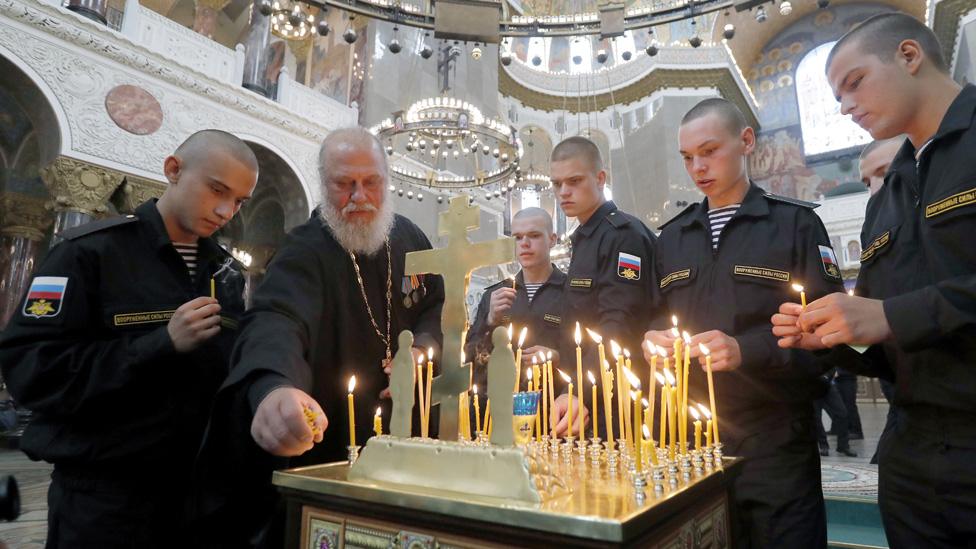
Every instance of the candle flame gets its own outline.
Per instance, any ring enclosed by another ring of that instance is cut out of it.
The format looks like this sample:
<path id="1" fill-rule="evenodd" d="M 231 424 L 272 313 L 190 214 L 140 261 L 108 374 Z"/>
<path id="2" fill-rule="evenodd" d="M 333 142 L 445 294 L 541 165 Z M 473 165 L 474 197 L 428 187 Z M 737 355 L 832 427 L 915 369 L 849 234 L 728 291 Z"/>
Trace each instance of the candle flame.
<path id="1" fill-rule="evenodd" d="M 684 331 L 682 334 L 682 337 L 686 345 L 690 345 L 690 342 L 691 338 L 688 332 Z"/>
<path id="2" fill-rule="evenodd" d="M 428 357 L 428 361 L 432 361 L 433 359 L 434 351 L 432 347 L 430 348 L 428 348 L 427 357 Z"/>
<path id="3" fill-rule="evenodd" d="M 649 408 L 649 402 L 646 398 L 642 398 L 641 401 L 642 405 L 645 409 L 648 408 Z"/>
<path id="4" fill-rule="evenodd" d="M 680 338 L 680 333 L 677 327 L 673 327 L 671 330 L 672 334 L 675 338 Z"/>
<path id="5" fill-rule="evenodd" d="M 674 386 L 675 384 L 675 379 L 671 372 L 669 370 L 665 369 L 664 373 L 668 383 L 668 385 Z"/>
<path id="6" fill-rule="evenodd" d="M 351 393 L 353 392 L 356 385 L 356 378 L 354 374 L 350 379 L 348 383 L 348 392 Z"/>
<path id="7" fill-rule="evenodd" d="M 464 351 L 463 350 L 460 352 L 461 358 L 461 363 L 463 366 L 466 362 L 466 356 Z"/>
<path id="8" fill-rule="evenodd" d="M 527 334 L 527 327 L 523 327 L 520 332 L 519 338 L 518 341 L 518 346 L 520 349 L 523 345 L 525 341 Z"/>
<path id="9" fill-rule="evenodd" d="M 696 406 L 689 406 L 689 410 L 692 416 L 695 421 L 699 421 L 700 419 L 700 415 L 698 411 L 695 407 Z"/>
<path id="10" fill-rule="evenodd" d="M 589 336 L 594 342 L 598 344 L 602 343 L 603 339 L 601 335 L 593 331 L 588 328 L 584 328 Z"/>
<path id="11" fill-rule="evenodd" d="M 624 367 L 623 372 L 627 378 L 630 384 L 633 389 L 640 389 L 641 385 L 639 378 L 636 376 L 630 368 Z"/>
<path id="12" fill-rule="evenodd" d="M 546 356 L 547 361 L 551 361 L 552 357 L 552 351 L 547 351 Z M 541 351 L 540 352 L 541 354 Z"/>
<path id="13" fill-rule="evenodd" d="M 534 355 L 533 357 L 532 355 L 531 362 L 534 367 L 535 366 L 538 364 L 538 360 L 536 355 Z"/>
<path id="14" fill-rule="evenodd" d="M 631 355 L 628 349 L 624 348 L 623 351 L 625 358 L 630 359 L 631 357 Z"/>
<path id="15" fill-rule="evenodd" d="M 709 409 L 701 403 L 697 403 L 697 406 L 706 419 L 711 419 L 711 414 Z"/>
<path id="16" fill-rule="evenodd" d="M 612 356 L 617 357 L 619 357 L 621 353 L 621 349 L 619 345 L 615 341 L 611 339 L 610 344 Z"/>
<path id="17" fill-rule="evenodd" d="M 804 287 L 802 285 L 798 284 L 792 284 L 792 289 L 797 292 L 802 292 L 804 291 Z"/>
<path id="18" fill-rule="evenodd" d="M 848 291 L 848 295 L 853 297 L 855 294 L 855 293 L 854 289 L 852 289 Z"/>
<path id="19" fill-rule="evenodd" d="M 672 320 L 672 324 L 675 329 L 678 325 L 678 320 L 676 316 L 677 315 L 672 315 L 671 320 Z"/>
<path id="20" fill-rule="evenodd" d="M 596 379 L 592 371 L 588 370 L 587 375 L 592 385 L 596 385 Z"/>
<path id="21" fill-rule="evenodd" d="M 570 384 L 572 381 L 571 377 L 561 370 L 557 368 L 556 370 L 563 379 L 565 381 Z"/>
<path id="22" fill-rule="evenodd" d="M 631 400 L 636 400 L 637 396 L 636 392 L 632 391 L 630 391 L 630 396 Z"/>
<path id="23" fill-rule="evenodd" d="M 508 327 L 507 331 L 509 342 L 512 342 L 513 338 L 513 323 L 510 323 Z"/>
<path id="24" fill-rule="evenodd" d="M 532 367 L 526 367 L 526 371 L 527 379 L 532 382 L 533 376 L 533 371 Z"/>
<path id="25" fill-rule="evenodd" d="M 710 355 L 710 351 L 708 347 L 703 343 L 699 343 L 699 348 L 702 354 L 706 357 Z"/>
<path id="26" fill-rule="evenodd" d="M 657 355 L 657 347 L 647 340 L 642 341 L 642 345 L 647 353 L 651 355 Z"/>
<path id="27" fill-rule="evenodd" d="M 667 351 L 665 348 L 658 346 L 657 351 L 660 356 L 664 358 L 667 358 Z"/>
<path id="28" fill-rule="evenodd" d="M 382 411 L 381 407 L 377 407 L 375 414 L 376 417 L 380 417 L 382 415 Z"/>
<path id="29" fill-rule="evenodd" d="M 476 395 L 478 394 L 478 388 L 477 384 L 474 384 L 472 387 L 473 394 Z"/>
<path id="30" fill-rule="evenodd" d="M 655 376 L 657 380 L 661 385 L 665 385 L 666 384 L 666 380 L 664 376 L 660 373 L 656 371 Z"/>
<path id="31" fill-rule="evenodd" d="M 577 347 L 579 347 L 581 343 L 582 340 L 581 329 L 579 322 L 576 322 L 575 328 L 574 339 Z"/>
<path id="32" fill-rule="evenodd" d="M 647 425 L 646 424 L 642 426 L 642 435 L 644 439 L 649 439 L 651 438 L 651 434 Z"/>

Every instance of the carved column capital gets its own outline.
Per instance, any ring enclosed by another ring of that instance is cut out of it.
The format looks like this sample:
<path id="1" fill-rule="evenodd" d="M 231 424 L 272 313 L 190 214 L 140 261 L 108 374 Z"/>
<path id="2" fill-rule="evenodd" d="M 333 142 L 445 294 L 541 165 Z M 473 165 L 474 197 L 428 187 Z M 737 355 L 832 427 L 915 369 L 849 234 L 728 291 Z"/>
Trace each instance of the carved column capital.
<path id="1" fill-rule="evenodd" d="M 127 175 L 121 187 L 122 192 L 118 200 L 118 208 L 120 212 L 129 213 L 133 212 L 139 205 L 152 198 L 160 198 L 167 187 L 167 184 L 143 178 Z"/>
<path id="2" fill-rule="evenodd" d="M 5 192 L 0 194 L 0 217 L 3 221 L 0 227 L 0 235 L 20 237 L 35 241 L 43 240 L 46 231 L 54 219 L 46 207 L 47 199 L 19 193 Z"/>
<path id="3" fill-rule="evenodd" d="M 119 172 L 68 157 L 61 156 L 41 170 L 41 177 L 53 198 L 51 206 L 55 211 L 76 211 L 96 217 L 107 211 L 107 201 L 122 181 L 123 175 Z"/>

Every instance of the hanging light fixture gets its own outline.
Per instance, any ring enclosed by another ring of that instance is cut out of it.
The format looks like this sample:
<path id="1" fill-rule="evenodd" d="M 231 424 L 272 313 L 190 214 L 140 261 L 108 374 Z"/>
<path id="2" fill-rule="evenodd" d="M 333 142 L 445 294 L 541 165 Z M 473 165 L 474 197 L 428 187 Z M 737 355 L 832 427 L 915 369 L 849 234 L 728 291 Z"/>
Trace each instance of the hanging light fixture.
<path id="1" fill-rule="evenodd" d="M 300 40 L 310 37 L 315 26 L 315 18 L 307 12 L 304 5 L 300 2 L 288 0 L 275 0 L 271 5 L 271 29 L 272 33 L 286 40 Z M 263 12 L 263 6 L 258 8 Z"/>
<path id="2" fill-rule="evenodd" d="M 342 35 L 344 40 L 347 44 L 353 44 L 358 38 L 358 34 L 354 27 L 354 16 L 350 14 L 349 19 L 348 27 Z"/>
<path id="3" fill-rule="evenodd" d="M 783 0 L 780 5 L 779 11 L 781 15 L 785 16 L 789 16 L 792 12 L 793 8 L 791 2 L 788 0 Z"/>
<path id="4" fill-rule="evenodd" d="M 403 49 L 398 39 L 398 28 L 394 25 L 393 32 L 393 37 L 389 43 L 387 47 L 391 54 L 397 54 Z"/>
<path id="5" fill-rule="evenodd" d="M 759 6 L 755 18 L 758 23 L 762 23 L 766 21 L 768 16 L 763 6 Z"/>
<path id="6" fill-rule="evenodd" d="M 429 59 L 433 54 L 433 49 L 429 46 L 427 42 L 429 38 L 429 33 L 425 32 L 423 42 L 423 46 L 420 52 L 420 56 L 424 59 Z"/>

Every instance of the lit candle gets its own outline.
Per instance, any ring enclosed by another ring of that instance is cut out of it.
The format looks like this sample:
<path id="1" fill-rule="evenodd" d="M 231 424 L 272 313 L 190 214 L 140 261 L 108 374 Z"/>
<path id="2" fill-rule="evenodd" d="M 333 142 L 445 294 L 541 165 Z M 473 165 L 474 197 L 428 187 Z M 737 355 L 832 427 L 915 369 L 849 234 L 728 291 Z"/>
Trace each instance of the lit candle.
<path id="1" fill-rule="evenodd" d="M 710 447 L 712 444 L 712 424 L 711 415 L 707 407 L 700 403 L 697 404 L 700 413 L 707 419 L 705 430 L 705 441 L 706 447 Z"/>
<path id="2" fill-rule="evenodd" d="M 523 327 L 520 332 L 516 352 L 515 361 L 516 373 L 520 367 L 521 369 L 522 349 L 527 333 L 527 327 Z M 519 392 L 519 375 L 516 374 L 515 385 L 513 392 Z"/>
<path id="3" fill-rule="evenodd" d="M 806 298 L 804 288 L 801 284 L 793 284 L 792 287 L 794 291 L 799 292 L 801 301 L 801 306 L 804 310 L 806 306 Z"/>
<path id="4" fill-rule="evenodd" d="M 573 436 L 573 385 L 571 377 L 567 375 L 561 370 L 557 369 L 560 375 L 568 384 L 568 409 L 567 416 L 569 424 L 569 429 L 567 437 L 570 440 Z"/>
<path id="5" fill-rule="evenodd" d="M 356 446 L 355 430 L 354 401 L 353 393 L 356 383 L 355 375 L 352 375 L 348 383 L 348 393 L 347 397 L 349 430 L 350 442 L 349 446 Z"/>
<path id="6" fill-rule="evenodd" d="M 547 425 L 547 432 L 551 425 L 551 418 L 549 414 L 555 409 L 554 383 L 552 357 L 552 352 L 548 351 L 546 354 L 546 366 L 549 383 L 549 400 L 546 417 Z"/>
<path id="7" fill-rule="evenodd" d="M 628 368 L 625 367 L 623 371 L 627 378 L 629 385 L 636 391 L 632 392 L 628 391 L 628 395 L 631 396 L 633 403 L 633 424 L 634 432 L 632 438 L 634 442 L 638 472 L 642 472 L 641 457 L 641 451 L 640 436 L 642 424 L 641 415 L 641 408 L 642 392 L 639 378 Z"/>
<path id="8" fill-rule="evenodd" d="M 720 443 L 718 418 L 715 400 L 715 394 L 712 375 L 710 351 L 706 345 L 700 343 L 700 350 L 706 359 L 706 370 L 708 389 L 711 418 L 711 423 L 714 430 L 714 441 L 716 445 Z"/>
<path id="9" fill-rule="evenodd" d="M 587 328 L 586 330 L 588 334 L 598 345 L 598 351 L 599 363 L 601 370 L 601 380 L 603 384 L 604 407 L 605 423 L 607 438 L 607 448 L 612 450 L 613 444 L 612 417 L 612 410 L 610 404 L 612 389 L 611 383 L 608 383 L 607 373 L 610 367 L 605 359 L 605 348 L 602 342 L 602 336 Z"/>
<path id="10" fill-rule="evenodd" d="M 678 398 L 677 389 L 674 385 L 676 381 L 673 375 L 667 370 L 665 370 L 665 376 L 669 385 L 668 396 L 669 454 L 671 459 L 674 459 L 677 442 L 677 410 Z"/>
<path id="11" fill-rule="evenodd" d="M 678 320 L 676 316 L 672 314 L 672 334 L 675 339 L 673 346 L 674 346 L 674 357 L 676 368 L 676 374 L 678 377 L 678 382 L 680 382 L 680 368 L 677 367 L 680 363 L 681 351 L 681 345 L 682 343 L 680 333 L 678 327 Z"/>
<path id="12" fill-rule="evenodd" d="M 533 379 L 533 370 L 531 366 L 526 367 L 527 388 L 527 392 L 531 392 L 534 390 Z"/>
<path id="13" fill-rule="evenodd" d="M 542 424 L 541 419 L 542 415 L 542 403 L 541 401 L 544 397 L 545 385 L 545 381 L 540 374 L 540 369 L 538 365 L 538 360 L 537 356 L 532 356 L 532 366 L 533 376 L 536 381 L 535 391 L 540 392 L 540 401 L 537 407 L 536 420 L 536 437 L 537 441 L 541 441 L 542 431 L 541 433 Z"/>
<path id="14" fill-rule="evenodd" d="M 591 383 L 591 397 L 592 407 L 591 411 L 593 420 L 591 425 L 593 438 L 597 438 L 597 423 L 597 412 L 598 408 L 597 391 L 596 379 L 591 370 L 587 370 L 587 375 Z"/>
<path id="15" fill-rule="evenodd" d="M 687 410 L 688 400 L 688 393 L 690 382 L 691 337 L 686 330 L 682 335 L 684 342 L 684 355 L 683 376 L 682 380 L 683 384 L 681 391 L 681 400 L 679 409 L 681 413 L 680 419 L 681 425 L 681 437 L 682 453 L 687 452 L 688 444 L 688 414 Z"/>
<path id="16" fill-rule="evenodd" d="M 647 353 L 651 355 L 649 376 L 647 386 L 649 390 L 648 396 L 649 398 L 649 406 L 650 414 L 653 414 L 656 392 L 654 391 L 657 366 L 658 350 L 655 346 L 648 341 L 644 341 L 643 344 Z M 648 420 L 647 423 L 650 427 L 652 420 Z M 644 417 L 650 417 L 648 414 Z"/>
<path id="17" fill-rule="evenodd" d="M 581 334 L 581 330 L 579 322 L 576 322 L 574 337 L 576 345 L 576 366 L 578 386 L 577 389 L 578 394 L 577 395 L 579 405 L 582 406 L 583 398 L 583 386 L 581 348 L 580 344 L 582 339 Z M 581 426 L 579 433 L 579 439 L 581 442 L 584 438 L 584 431 Z"/>
<path id="18" fill-rule="evenodd" d="M 658 460 L 657 453 L 653 447 L 651 437 L 651 429 L 645 424 L 642 428 L 642 447 L 645 443 L 647 446 L 645 449 L 651 458 L 652 465 L 658 466 Z M 653 387 L 651 391 L 653 393 Z"/>
<path id="19" fill-rule="evenodd" d="M 215 293 L 215 280 L 212 276 L 210 282 L 210 294 L 211 298 L 215 299 L 216 298 Z"/>
<path id="20" fill-rule="evenodd" d="M 610 340 L 611 352 L 615 359 L 616 367 L 616 382 L 617 404 L 619 437 L 624 445 L 632 437 L 628 432 L 625 426 L 627 412 L 626 411 L 624 382 L 622 370 L 622 359 L 621 348 L 614 340 Z"/>
<path id="21" fill-rule="evenodd" d="M 424 395 L 423 356 L 418 358 L 417 371 L 418 408 L 420 418 L 421 436 L 426 437 L 425 417 L 426 401 Z"/>
<path id="22" fill-rule="evenodd" d="M 659 373 L 655 376 L 661 387 L 661 407 L 659 427 L 659 447 L 663 450 L 666 446 L 667 420 L 667 393 L 668 391 L 666 377 Z"/>
<path id="23" fill-rule="evenodd" d="M 852 289 L 847 291 L 848 295 L 852 297 L 855 295 L 855 291 L 856 290 Z"/>
<path id="24" fill-rule="evenodd" d="M 429 347 L 427 355 L 428 359 L 427 366 L 427 373 L 425 394 L 426 398 L 425 405 L 424 426 L 425 436 L 428 436 L 429 432 L 429 428 L 431 404 L 431 400 L 433 373 L 433 363 L 432 359 L 433 355 L 433 349 Z"/>
<path id="25" fill-rule="evenodd" d="M 480 405 L 478 397 L 478 387 L 475 383 L 472 388 L 473 394 L 473 401 L 475 413 L 476 425 L 476 432 L 479 433 L 481 432 L 481 426 Z"/>
<path id="26" fill-rule="evenodd" d="M 701 448 L 701 443 L 702 427 L 700 419 L 700 415 L 695 407 L 690 405 L 688 409 L 694 421 L 693 423 L 694 427 L 694 437 L 695 449 L 700 450 Z"/>
<path id="27" fill-rule="evenodd" d="M 514 326 L 513 328 L 513 323 L 510 323 L 507 330 L 508 340 L 509 341 L 508 345 L 509 349 L 512 349 L 513 335 L 514 331 L 513 333 Z"/>
<path id="28" fill-rule="evenodd" d="M 376 412 L 374 416 L 374 424 L 373 426 L 375 435 L 378 436 L 382 435 L 381 407 L 377 407 Z"/>
<path id="29" fill-rule="evenodd" d="M 629 407 L 626 407 L 627 415 L 625 419 L 625 426 L 632 441 L 637 441 L 640 437 L 634 435 L 639 435 L 640 432 L 637 423 L 632 422 L 636 420 L 631 415 Z M 623 363 L 624 367 L 632 371 L 632 366 L 629 349 L 623 348 L 623 355 L 624 359 Z M 629 405 L 633 401 L 629 398 L 630 392 L 625 390 L 628 400 L 625 404 Z"/>

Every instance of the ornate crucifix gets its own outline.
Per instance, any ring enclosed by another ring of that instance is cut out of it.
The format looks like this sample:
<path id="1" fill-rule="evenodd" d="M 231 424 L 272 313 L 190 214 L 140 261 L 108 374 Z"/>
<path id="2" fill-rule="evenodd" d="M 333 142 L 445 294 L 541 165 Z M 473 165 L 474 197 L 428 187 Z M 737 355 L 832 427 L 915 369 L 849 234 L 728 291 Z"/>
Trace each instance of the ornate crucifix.
<path id="1" fill-rule="evenodd" d="M 405 257 L 405 275 L 427 274 L 441 274 L 446 288 L 441 323 L 444 343 L 441 362 L 442 366 L 441 374 L 433 380 L 431 405 L 441 403 L 439 430 L 440 436 L 447 440 L 454 439 L 458 430 L 458 395 L 469 388 L 471 373 L 471 364 L 461 365 L 461 356 L 467 327 L 466 294 L 470 279 L 471 271 L 479 267 L 515 261 L 515 242 L 511 237 L 472 244 L 468 239 L 467 232 L 479 227 L 479 208 L 470 204 L 467 195 L 451 198 L 449 210 L 439 213 L 438 235 L 449 237 L 448 246 L 441 249 L 410 252 Z"/>

